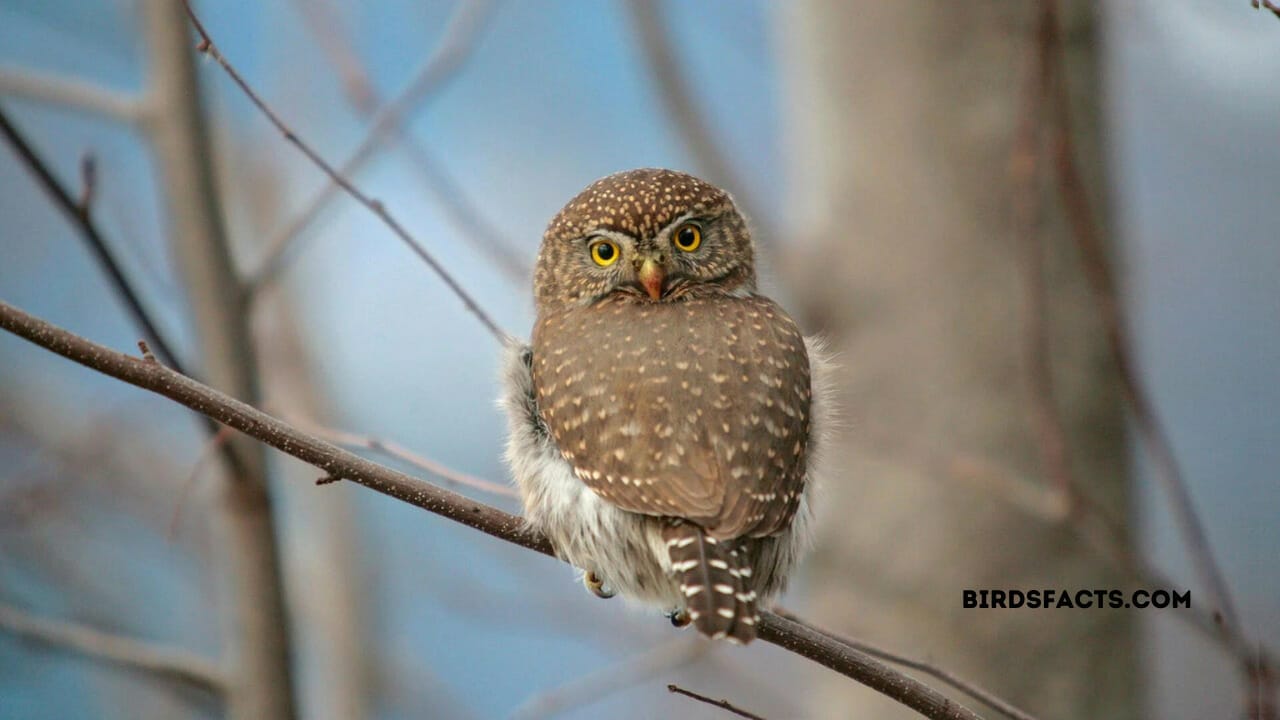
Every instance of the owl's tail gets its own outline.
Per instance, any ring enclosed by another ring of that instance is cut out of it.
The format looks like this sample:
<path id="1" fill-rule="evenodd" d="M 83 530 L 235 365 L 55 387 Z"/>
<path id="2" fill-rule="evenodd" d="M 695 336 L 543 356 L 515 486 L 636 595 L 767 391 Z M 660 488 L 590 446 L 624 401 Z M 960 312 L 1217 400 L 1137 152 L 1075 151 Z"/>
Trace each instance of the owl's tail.
<path id="1" fill-rule="evenodd" d="M 690 619 L 701 634 L 713 638 L 725 638 L 744 644 L 751 642 L 756 637 L 756 626 L 759 619 L 748 556 L 745 546 L 738 541 L 718 540 L 709 536 L 700 526 L 674 519 L 662 530 L 672 567 L 685 600 Z"/>

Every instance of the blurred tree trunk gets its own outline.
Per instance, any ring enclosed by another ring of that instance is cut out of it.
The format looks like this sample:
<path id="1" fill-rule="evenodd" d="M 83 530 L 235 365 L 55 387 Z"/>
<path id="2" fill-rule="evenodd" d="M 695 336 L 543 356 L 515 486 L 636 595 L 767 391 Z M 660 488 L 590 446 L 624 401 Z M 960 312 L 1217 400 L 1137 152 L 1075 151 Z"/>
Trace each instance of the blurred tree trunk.
<path id="1" fill-rule="evenodd" d="M 205 382 L 246 402 L 257 404 L 259 388 L 255 356 L 247 320 L 247 310 L 230 254 L 212 164 L 212 156 L 195 74 L 192 33 L 180 0 L 148 0 L 142 5 L 150 56 L 150 101 L 154 115 L 149 127 L 166 202 L 167 231 L 174 246 L 180 274 L 189 302 L 199 352 L 198 371 Z M 225 578 L 221 600 L 224 605 L 229 716 L 236 719 L 294 717 L 287 620 L 281 567 L 263 446 L 245 436 L 235 435 L 229 442 L 237 466 L 224 479 L 213 516 Z"/>
<path id="2" fill-rule="evenodd" d="M 1140 717 L 1135 611 L 1090 609 L 963 610 L 961 590 L 992 588 L 1126 588 L 1106 559 L 1049 512 L 1035 512 L 992 483 L 977 483 L 955 471 L 967 460 L 983 476 L 1024 479 L 1048 487 L 1030 420 L 1025 361 L 1025 249 L 1011 235 L 1010 153 L 1019 118 L 1035 4 L 1019 2 L 946 3 L 926 2 L 842 3 L 812 0 L 786 6 L 784 52 L 791 134 L 791 234 L 801 247 L 786 271 L 802 307 L 831 335 L 840 361 L 840 401 L 846 425 L 832 449 L 821 516 L 827 517 L 811 567 L 812 613 L 822 624 L 933 660 L 1044 717 Z M 1045 216 L 1037 228 L 1044 243 L 1052 374 L 1071 449 L 1071 469 L 1087 491 L 1119 517 L 1128 517 L 1123 417 L 1100 326 L 1066 225 L 1044 184 Z M 1097 33 L 1088 2 L 1066 2 L 1063 11 L 1068 74 L 1076 102 L 1078 142 L 1096 201 L 1105 195 L 1098 127 Z M 911 715 L 842 678 L 822 675 L 812 708 L 821 717 L 898 717 Z"/>

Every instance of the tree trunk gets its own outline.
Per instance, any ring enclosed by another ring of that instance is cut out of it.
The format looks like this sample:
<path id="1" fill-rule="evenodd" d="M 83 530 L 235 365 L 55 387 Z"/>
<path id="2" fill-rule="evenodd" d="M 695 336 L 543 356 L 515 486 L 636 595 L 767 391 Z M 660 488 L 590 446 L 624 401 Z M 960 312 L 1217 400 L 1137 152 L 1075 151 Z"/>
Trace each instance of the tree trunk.
<path id="1" fill-rule="evenodd" d="M 1036 4 L 1017 2 L 948 3 L 922 2 L 842 3 L 812 0 L 786 5 L 783 42 L 791 157 L 789 220 L 796 258 L 785 271 L 814 324 L 830 333 L 842 367 L 839 400 L 846 422 L 828 463 L 819 545 L 809 566 L 813 616 L 824 625 L 924 657 L 1043 717 L 1139 717 L 1135 611 L 1100 609 L 963 609 L 963 589 L 1105 589 L 1126 587 L 1103 554 L 1088 546 L 1050 504 L 1018 502 L 1029 483 L 1053 498 L 1032 425 L 1026 357 L 1026 249 L 1011 233 L 1010 155 L 1020 116 Z M 1036 228 L 1044 253 L 1050 368 L 1071 454 L 1070 468 L 1085 490 L 1117 517 L 1127 517 L 1125 450 L 1122 413 L 1101 327 L 1065 222 L 1045 193 L 1046 218 Z M 1087 2 L 1067 2 L 1063 14 L 1069 80 L 1076 96 L 1077 139 L 1096 198 L 1105 196 L 1097 118 L 1096 35 Z M 899 717 L 911 714 L 840 678 L 823 676 L 812 709 L 822 717 Z"/>
<path id="2" fill-rule="evenodd" d="M 259 402 L 256 366 L 245 306 L 226 240 L 192 56 L 194 41 L 180 0 L 148 0 L 144 3 L 151 72 L 149 95 L 152 112 L 151 135 L 167 206 L 167 219 L 200 350 L 199 361 L 191 364 L 206 383 L 251 404 Z M 262 445 L 238 434 L 229 442 L 238 466 L 224 481 L 214 519 L 227 579 L 221 601 L 227 605 L 223 635 L 228 639 L 227 661 L 229 717 L 236 718 L 290 718 L 294 715 L 283 585 Z"/>

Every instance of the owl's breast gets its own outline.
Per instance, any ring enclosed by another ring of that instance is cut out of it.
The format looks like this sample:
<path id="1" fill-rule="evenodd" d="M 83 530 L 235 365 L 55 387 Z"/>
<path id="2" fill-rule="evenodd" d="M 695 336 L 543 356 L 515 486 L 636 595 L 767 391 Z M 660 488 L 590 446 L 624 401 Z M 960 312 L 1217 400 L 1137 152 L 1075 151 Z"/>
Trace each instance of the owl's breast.
<path id="1" fill-rule="evenodd" d="M 729 537 L 777 533 L 795 510 L 803 484 L 811 402 L 810 367 L 801 333 L 792 320 L 769 299 L 753 296 L 692 299 L 676 303 L 605 303 L 547 314 L 539 319 L 534 331 L 532 371 L 539 408 L 558 448 L 582 481 L 604 498 L 630 511 L 696 520 L 714 534 Z"/>

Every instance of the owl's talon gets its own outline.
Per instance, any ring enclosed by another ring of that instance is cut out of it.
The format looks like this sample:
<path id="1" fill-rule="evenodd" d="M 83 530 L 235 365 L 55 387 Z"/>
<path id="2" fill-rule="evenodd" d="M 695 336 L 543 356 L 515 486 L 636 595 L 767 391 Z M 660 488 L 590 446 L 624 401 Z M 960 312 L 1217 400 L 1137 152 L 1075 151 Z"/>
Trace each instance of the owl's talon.
<path id="1" fill-rule="evenodd" d="M 616 592 L 611 589 L 606 589 L 604 582 L 592 572 L 585 572 L 583 578 L 583 583 L 587 590 L 597 597 L 603 599 L 608 599 L 615 596 Z"/>
<path id="2" fill-rule="evenodd" d="M 683 609 L 670 611 L 667 616 L 673 626 L 677 628 L 683 628 L 689 625 L 692 619 L 688 611 Z"/>

